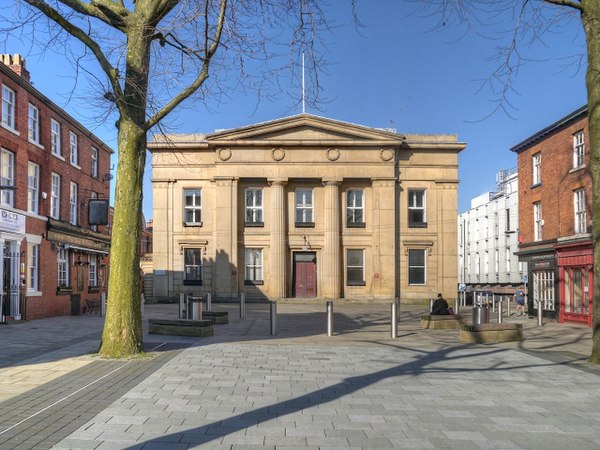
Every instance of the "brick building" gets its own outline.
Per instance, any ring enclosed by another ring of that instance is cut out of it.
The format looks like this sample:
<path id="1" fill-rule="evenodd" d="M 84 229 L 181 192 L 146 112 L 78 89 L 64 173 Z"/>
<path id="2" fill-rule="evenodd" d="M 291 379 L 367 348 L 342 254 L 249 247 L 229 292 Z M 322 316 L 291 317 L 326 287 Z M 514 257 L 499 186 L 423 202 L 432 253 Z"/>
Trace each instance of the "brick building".
<path id="1" fill-rule="evenodd" d="M 2 320 L 20 320 L 78 313 L 86 309 L 86 300 L 98 300 L 106 282 L 106 265 L 110 242 L 109 227 L 89 224 L 88 215 L 90 200 L 105 200 L 94 204 L 102 210 L 108 206 L 109 186 L 110 148 L 31 85 L 24 59 L 17 55 L 0 55 L 1 108 L 0 113 L 0 245 L 4 257 L 0 266 L 0 287 Z"/>
<path id="2" fill-rule="evenodd" d="M 560 321 L 580 322 L 591 326 L 593 293 L 593 248 L 591 236 L 591 218 L 592 185 L 589 167 L 588 130 L 588 107 L 582 107 L 513 147 L 518 156 L 519 188 L 519 259 L 528 263 L 528 285 L 529 313 L 534 314 L 540 301 L 545 316 L 558 317 Z"/>

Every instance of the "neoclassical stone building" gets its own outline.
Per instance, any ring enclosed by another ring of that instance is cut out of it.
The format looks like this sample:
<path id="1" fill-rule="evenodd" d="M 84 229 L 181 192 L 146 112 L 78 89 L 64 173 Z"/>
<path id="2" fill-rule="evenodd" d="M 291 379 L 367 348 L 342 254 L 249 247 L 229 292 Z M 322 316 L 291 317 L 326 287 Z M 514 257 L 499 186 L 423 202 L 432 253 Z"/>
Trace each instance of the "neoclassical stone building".
<path id="1" fill-rule="evenodd" d="M 457 282 L 457 215 L 458 153 L 466 146 L 453 135 L 407 135 L 304 114 L 206 135 L 173 135 L 156 137 L 148 146 L 152 153 L 154 217 L 153 242 L 153 294 L 156 300 L 176 297 L 180 292 L 211 293 L 215 299 L 234 299 L 243 291 L 251 299 L 305 298 L 383 300 L 400 296 L 403 302 L 421 302 L 440 292 L 450 298 L 455 297 Z"/>

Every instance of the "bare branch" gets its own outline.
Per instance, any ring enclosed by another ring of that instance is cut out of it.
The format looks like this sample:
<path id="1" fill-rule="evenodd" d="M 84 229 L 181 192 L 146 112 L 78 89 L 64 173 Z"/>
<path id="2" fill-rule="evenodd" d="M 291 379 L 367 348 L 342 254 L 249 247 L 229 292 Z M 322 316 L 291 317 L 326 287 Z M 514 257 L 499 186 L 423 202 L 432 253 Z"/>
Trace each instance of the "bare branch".
<path id="1" fill-rule="evenodd" d="M 199 89 L 199 88 L 209 76 L 209 69 L 210 63 L 219 45 L 225 21 L 225 15 L 227 7 L 227 0 L 220 0 L 220 8 L 214 36 L 210 45 L 208 45 L 208 37 L 205 37 L 206 54 L 203 59 L 202 68 L 195 80 L 178 94 L 160 110 L 146 122 L 146 129 L 150 129 L 183 101 Z M 208 14 L 205 19 L 208 24 Z"/>
<path id="2" fill-rule="evenodd" d="M 63 4 L 69 7 L 79 13 L 96 18 L 113 27 L 123 32 L 125 31 L 126 24 L 126 20 L 129 15 L 129 11 L 125 8 L 123 4 L 118 4 L 111 1 L 103 0 L 93 0 L 90 4 L 82 2 L 78 0 L 58 0 Z"/>
<path id="3" fill-rule="evenodd" d="M 102 69 L 106 74 L 117 97 L 118 98 L 122 96 L 122 92 L 118 77 L 118 70 L 112 66 L 102 51 L 99 45 L 84 31 L 67 20 L 56 10 L 43 1 L 39 0 L 25 0 L 28 4 L 37 9 L 60 26 L 68 33 L 83 43 L 88 48 L 89 48 L 97 59 Z"/>

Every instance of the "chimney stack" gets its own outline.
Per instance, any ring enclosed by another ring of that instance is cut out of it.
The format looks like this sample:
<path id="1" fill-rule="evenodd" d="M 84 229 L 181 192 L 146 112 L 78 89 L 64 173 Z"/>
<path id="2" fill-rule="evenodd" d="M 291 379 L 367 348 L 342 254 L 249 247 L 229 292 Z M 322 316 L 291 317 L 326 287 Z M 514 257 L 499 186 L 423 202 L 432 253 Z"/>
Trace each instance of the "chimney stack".
<path id="1" fill-rule="evenodd" d="M 21 55 L 17 54 L 13 55 L 7 54 L 0 54 L 0 62 L 7 66 L 14 72 L 26 81 L 30 83 L 30 74 L 26 67 L 26 61 Z"/>

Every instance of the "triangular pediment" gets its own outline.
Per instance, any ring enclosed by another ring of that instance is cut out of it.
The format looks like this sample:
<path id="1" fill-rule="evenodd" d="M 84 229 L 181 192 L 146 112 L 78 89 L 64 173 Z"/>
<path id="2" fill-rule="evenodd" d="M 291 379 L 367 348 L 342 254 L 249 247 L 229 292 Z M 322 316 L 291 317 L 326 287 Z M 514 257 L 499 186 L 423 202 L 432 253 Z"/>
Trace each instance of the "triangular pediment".
<path id="1" fill-rule="evenodd" d="M 385 143 L 392 146 L 401 143 L 403 136 L 393 132 L 381 130 L 307 114 L 295 116 L 214 133 L 207 136 L 207 142 L 223 144 L 228 143 L 236 143 L 240 144 L 258 141 L 266 143 L 270 142 L 283 144 L 287 142 L 294 143 L 325 145 L 330 142 L 341 146 L 345 142 L 352 143 L 363 142 L 367 146 L 370 142 Z"/>

